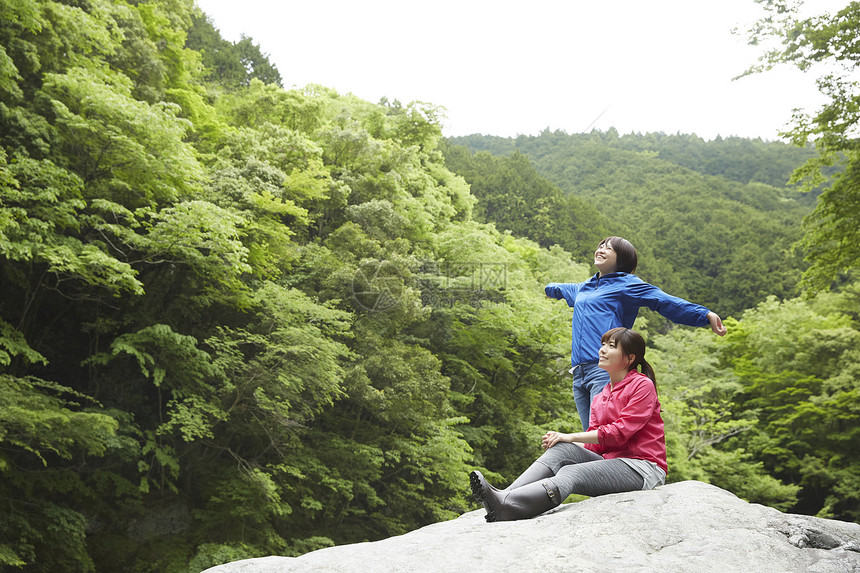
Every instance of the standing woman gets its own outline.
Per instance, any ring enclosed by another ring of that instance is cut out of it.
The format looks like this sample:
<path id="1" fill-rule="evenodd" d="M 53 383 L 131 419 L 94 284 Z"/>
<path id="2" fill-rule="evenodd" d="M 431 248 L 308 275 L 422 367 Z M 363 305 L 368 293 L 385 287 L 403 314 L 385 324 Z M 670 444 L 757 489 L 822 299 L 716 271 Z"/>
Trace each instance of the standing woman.
<path id="1" fill-rule="evenodd" d="M 630 242 L 614 235 L 603 240 L 595 251 L 594 263 L 599 272 L 583 283 L 550 283 L 545 288 L 546 296 L 556 299 L 564 299 L 573 310 L 572 331 L 571 372 L 573 376 L 573 394 L 583 429 L 588 427 L 591 404 L 609 380 L 608 374 L 597 366 L 601 335 L 611 329 L 620 326 L 632 328 L 640 307 L 646 307 L 656 311 L 673 322 L 698 327 L 709 325 L 716 335 L 725 336 L 726 330 L 717 314 L 704 307 L 667 294 L 658 288 L 643 281 L 633 274 L 639 261 L 636 251 Z"/>
<path id="2" fill-rule="evenodd" d="M 593 496 L 653 488 L 666 482 L 667 468 L 664 428 L 653 370 L 644 358 L 645 340 L 635 331 L 620 327 L 606 332 L 602 338 L 598 366 L 609 374 L 610 381 L 595 401 L 588 431 L 568 434 L 551 431 L 542 436 L 542 447 L 547 451 L 538 459 L 506 489 L 500 490 L 490 485 L 478 470 L 470 473 L 470 484 L 474 495 L 486 507 L 486 521 L 507 521 L 532 517 L 557 506 L 572 493 Z"/>

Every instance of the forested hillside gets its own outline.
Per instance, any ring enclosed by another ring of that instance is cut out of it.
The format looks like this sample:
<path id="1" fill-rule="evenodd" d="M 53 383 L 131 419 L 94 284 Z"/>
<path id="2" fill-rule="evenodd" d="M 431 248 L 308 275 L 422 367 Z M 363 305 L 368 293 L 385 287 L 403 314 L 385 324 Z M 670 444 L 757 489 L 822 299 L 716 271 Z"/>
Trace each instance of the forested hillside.
<path id="1" fill-rule="evenodd" d="M 262 66 L 247 63 L 247 48 L 223 42 L 189 2 L 44 2 L 3 2 L 2 39 L 2 177 L 0 209 L 0 409 L 0 567 L 42 571 L 198 571 L 218 562 L 271 553 L 292 555 L 336 543 L 382 538 L 455 515 L 471 506 L 464 477 L 475 464 L 511 474 L 522 465 L 541 427 L 567 419 L 573 403 L 557 370 L 567 350 L 565 310 L 545 299 L 541 286 L 551 278 L 582 280 L 589 270 L 560 249 L 548 250 L 470 220 L 474 201 L 465 182 L 445 168 L 437 148 L 441 133 L 431 105 L 372 104 L 319 86 L 290 92 L 256 77 Z"/>
<path id="2" fill-rule="evenodd" d="M 591 225 L 628 238 L 645 254 L 639 275 L 672 293 L 711 307 L 722 315 L 739 316 L 742 311 L 773 295 L 780 297 L 792 296 L 804 266 L 802 254 L 791 249 L 800 236 L 800 222 L 812 209 L 815 193 L 803 194 L 786 184 L 792 175 L 815 151 L 782 144 L 732 138 L 708 143 L 694 136 L 632 135 L 619 136 L 613 129 L 607 133 L 573 134 L 546 131 L 535 137 L 502 138 L 476 135 L 447 140 L 453 151 L 463 145 L 476 152 L 471 163 L 487 162 L 485 153 L 527 157 L 540 175 L 557 186 L 567 201 L 582 201 L 601 215 L 587 218 Z M 474 186 L 482 181 L 469 176 L 462 152 L 449 151 L 448 165 Z M 543 220 L 532 220 L 528 226 L 544 228 Z M 569 248 L 568 241 L 561 232 L 557 243 Z M 570 217 L 561 209 L 556 210 L 557 217 Z"/>
<path id="3" fill-rule="evenodd" d="M 499 156 L 488 153 L 472 154 L 466 147 L 449 145 L 443 142 L 441 146 L 445 157 L 445 165 L 468 182 L 472 195 L 477 199 L 473 212 L 475 219 L 495 224 L 499 229 L 534 240 L 544 247 L 559 246 L 585 260 L 590 259 L 597 244 L 608 235 L 608 221 L 590 203 L 571 194 L 565 194 L 557 186 L 538 174 L 527 157 L 515 151 L 509 156 Z"/>
<path id="4" fill-rule="evenodd" d="M 689 327 L 663 334 L 643 321 L 666 415 L 670 480 L 699 479 L 730 489 L 747 500 L 839 519 L 860 520 L 857 480 L 859 288 L 845 275 L 839 290 L 807 299 L 788 299 L 801 264 L 788 248 L 800 232 L 791 217 L 811 207 L 772 182 L 740 183 L 656 159 L 652 150 L 614 149 L 583 135 L 575 196 L 525 149 L 508 159 L 474 155 L 443 142 L 439 108 L 424 103 L 368 102 L 319 86 L 284 91 L 279 72 L 250 38 L 226 43 L 190 0 L 112 1 L 0 0 L 0 466 L 0 570 L 47 572 L 198 572 L 214 564 L 263 555 L 295 555 L 324 546 L 389 537 L 478 507 L 468 496 L 468 470 L 478 467 L 500 483 L 513 478 L 539 452 L 539 436 L 548 429 L 579 429 L 569 385 L 570 308 L 543 296 L 547 281 L 582 281 L 593 272 L 589 254 L 595 239 L 615 230 L 617 210 L 642 245 L 643 267 L 679 293 L 733 315 L 725 340 Z M 613 186 L 631 198 L 616 200 L 600 182 L 618 170 Z M 684 209 L 667 207 L 692 183 Z"/>
<path id="5" fill-rule="evenodd" d="M 718 137 L 713 140 L 705 140 L 695 135 L 654 133 L 636 134 L 619 134 L 614 128 L 604 132 L 594 132 L 590 134 L 567 134 L 546 130 L 537 138 L 522 136 L 515 138 L 476 135 L 448 138 L 453 144 L 465 146 L 475 151 L 487 151 L 495 155 L 510 155 L 516 151 L 533 150 L 534 157 L 546 155 L 549 146 L 569 146 L 571 150 L 575 149 L 576 140 L 590 140 L 599 139 L 607 148 L 637 152 L 649 152 L 651 156 L 705 175 L 715 176 L 739 183 L 762 183 L 779 188 L 785 187 L 798 167 L 817 154 L 813 147 L 801 147 L 778 141 L 765 141 L 734 137 Z"/>

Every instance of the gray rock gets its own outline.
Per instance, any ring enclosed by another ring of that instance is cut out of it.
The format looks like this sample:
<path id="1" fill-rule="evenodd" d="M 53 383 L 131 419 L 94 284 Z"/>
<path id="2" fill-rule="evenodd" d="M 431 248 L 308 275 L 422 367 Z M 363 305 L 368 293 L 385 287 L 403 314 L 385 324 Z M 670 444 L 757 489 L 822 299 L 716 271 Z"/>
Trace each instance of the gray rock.
<path id="1" fill-rule="evenodd" d="M 382 540 L 320 549 L 295 558 L 276 556 L 244 560 L 207 569 L 205 573 L 323 573 L 566 572 L 711 572 L 802 573 L 860 572 L 860 524 L 785 513 L 761 505 L 748 503 L 719 488 L 693 480 L 661 486 L 654 490 L 607 495 L 565 505 L 535 518 L 516 522 L 485 523 L 483 510 L 473 511 L 449 521 L 430 525 L 406 534 Z"/>

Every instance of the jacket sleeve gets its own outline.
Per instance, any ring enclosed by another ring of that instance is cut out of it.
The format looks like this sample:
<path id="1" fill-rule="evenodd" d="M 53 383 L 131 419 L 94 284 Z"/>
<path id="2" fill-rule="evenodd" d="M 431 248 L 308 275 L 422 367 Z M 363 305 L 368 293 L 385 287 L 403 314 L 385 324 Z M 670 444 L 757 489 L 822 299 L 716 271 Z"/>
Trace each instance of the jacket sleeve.
<path id="1" fill-rule="evenodd" d="M 637 307 L 646 307 L 659 313 L 675 323 L 698 327 L 709 325 L 707 316 L 710 311 L 705 307 L 668 294 L 660 289 L 641 280 L 637 280 L 626 287 L 624 291 L 625 303 Z"/>
<path id="2" fill-rule="evenodd" d="M 601 448 L 597 453 L 614 450 L 622 449 L 635 434 L 644 427 L 651 417 L 657 402 L 657 393 L 653 383 L 646 379 L 641 379 L 635 382 L 631 383 L 632 387 L 627 397 L 627 401 L 622 408 L 618 419 L 613 422 L 598 427 L 598 443 Z"/>
<path id="3" fill-rule="evenodd" d="M 601 445 L 601 443 L 594 444 L 586 443 L 582 445 L 587 449 L 601 455 L 606 452 L 606 448 Z M 599 434 L 599 425 L 596 418 L 594 408 L 591 409 L 588 431 L 598 429 L 598 436 Z"/>
<path id="4" fill-rule="evenodd" d="M 548 297 L 556 299 L 564 299 L 570 307 L 574 306 L 576 295 L 580 287 L 581 283 L 549 283 L 545 288 L 545 292 Z"/>

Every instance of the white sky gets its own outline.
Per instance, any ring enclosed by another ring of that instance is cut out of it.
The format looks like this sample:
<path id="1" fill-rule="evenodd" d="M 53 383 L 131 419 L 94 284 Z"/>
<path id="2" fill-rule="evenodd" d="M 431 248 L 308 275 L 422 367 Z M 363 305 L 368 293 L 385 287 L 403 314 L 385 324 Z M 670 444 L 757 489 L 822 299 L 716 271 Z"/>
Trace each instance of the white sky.
<path id="1" fill-rule="evenodd" d="M 747 28 L 763 11 L 753 0 L 438 0 L 196 0 L 228 41 L 239 41 L 241 33 L 251 37 L 278 68 L 286 88 L 316 83 L 376 103 L 384 96 L 406 103 L 417 100 L 447 108 L 442 134 L 451 137 L 476 133 L 504 136 L 535 135 L 545 128 L 573 133 L 614 127 L 621 133 L 639 132 L 694 133 L 706 139 L 730 135 L 775 140 L 796 107 L 813 111 L 824 102 L 815 85 L 815 76 L 787 67 L 732 81 L 757 60 L 762 48 L 751 47 L 730 32 L 734 27 Z M 815 12 L 842 8 L 848 0 L 816 0 L 807 2 Z"/>

